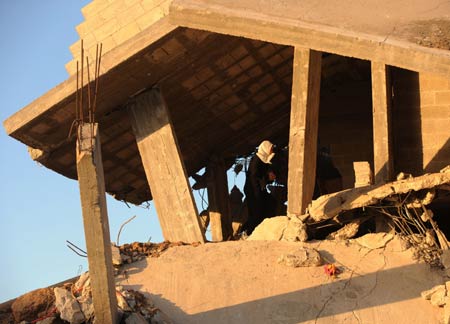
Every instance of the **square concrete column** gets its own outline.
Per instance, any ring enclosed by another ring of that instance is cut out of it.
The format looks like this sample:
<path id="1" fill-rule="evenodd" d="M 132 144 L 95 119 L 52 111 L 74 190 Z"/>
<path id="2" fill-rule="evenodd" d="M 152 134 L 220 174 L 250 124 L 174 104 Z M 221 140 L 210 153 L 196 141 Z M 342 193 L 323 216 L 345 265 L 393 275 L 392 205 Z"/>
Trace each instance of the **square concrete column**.
<path id="1" fill-rule="evenodd" d="M 304 213 L 309 203 L 311 202 L 314 190 L 316 173 L 317 139 L 318 129 L 318 119 L 320 96 L 321 64 L 321 52 L 317 52 L 309 49 L 295 47 L 294 51 L 293 74 L 289 142 L 288 198 L 288 215 L 300 215 Z"/>
<path id="2" fill-rule="evenodd" d="M 212 236 L 212 241 L 220 241 L 227 240 L 232 235 L 231 218 L 229 202 L 228 184 L 225 163 L 222 159 L 214 155 L 209 162 L 206 169 L 209 210 L 210 223 Z"/>
<path id="3" fill-rule="evenodd" d="M 393 180 L 393 152 L 392 143 L 391 120 L 391 104 L 392 96 L 389 73 L 389 67 L 383 63 L 375 62 L 371 62 L 372 80 L 372 94 L 373 116 L 373 139 L 374 161 L 374 175 L 376 184 L 383 183 Z"/>
<path id="4" fill-rule="evenodd" d="M 78 138 L 76 151 L 78 179 L 80 191 L 85 237 L 88 257 L 89 271 L 91 283 L 93 302 L 95 313 L 96 323 L 117 323 L 117 303 L 113 268 L 112 261 L 110 236 L 105 191 L 104 177 L 101 151 L 99 135 L 97 124 L 84 124 L 78 128 Z"/>
<path id="5" fill-rule="evenodd" d="M 152 89 L 141 94 L 128 106 L 130 120 L 139 150 L 146 175 L 151 191 L 162 230 L 164 239 L 169 241 L 198 242 L 204 243 L 205 239 L 201 228 L 197 209 L 189 183 L 183 160 L 180 153 L 177 140 L 165 102 L 159 89 Z"/>

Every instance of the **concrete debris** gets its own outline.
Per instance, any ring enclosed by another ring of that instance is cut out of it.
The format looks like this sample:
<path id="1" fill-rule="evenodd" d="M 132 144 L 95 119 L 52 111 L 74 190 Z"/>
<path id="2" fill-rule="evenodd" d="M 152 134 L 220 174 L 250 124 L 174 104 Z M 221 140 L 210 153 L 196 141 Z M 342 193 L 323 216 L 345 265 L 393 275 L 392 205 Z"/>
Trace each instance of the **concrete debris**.
<path id="1" fill-rule="evenodd" d="M 116 266 L 120 266 L 122 263 L 122 258 L 121 256 L 119 246 L 118 248 L 115 244 L 111 243 L 112 261 L 113 265 Z"/>
<path id="2" fill-rule="evenodd" d="M 337 231 L 329 234 L 326 239 L 333 240 L 346 240 L 354 237 L 358 232 L 360 225 L 361 221 L 359 219 L 351 222 L 347 224 L 343 227 Z"/>
<path id="3" fill-rule="evenodd" d="M 384 248 L 388 242 L 392 240 L 394 237 L 394 235 L 389 233 L 370 233 L 355 239 L 356 242 L 360 245 L 369 249 L 375 249 Z"/>
<path id="4" fill-rule="evenodd" d="M 278 241 L 282 239 L 283 234 L 287 227 L 289 222 L 289 217 L 285 216 L 275 216 L 277 217 L 268 218 L 264 219 L 262 223 L 258 225 L 252 233 L 246 240 L 252 241 L 265 240 L 271 240 Z"/>
<path id="5" fill-rule="evenodd" d="M 303 242 L 307 241 L 308 237 L 307 230 L 307 226 L 298 218 L 294 216 L 290 218 L 286 228 L 283 233 L 282 236 L 281 240 L 283 241 L 294 242 Z"/>
<path id="6" fill-rule="evenodd" d="M 72 324 L 79 324 L 83 323 L 86 319 L 77 300 L 73 296 L 71 292 L 63 288 L 54 288 L 54 292 L 56 300 L 55 301 L 55 305 L 57 309 L 60 314 L 61 319 L 65 320 Z"/>
<path id="7" fill-rule="evenodd" d="M 307 248 L 303 247 L 291 253 L 282 255 L 278 258 L 277 263 L 291 267 L 304 267 L 319 266 L 323 264 L 323 260 L 319 252 L 312 248 Z"/>
<path id="8" fill-rule="evenodd" d="M 417 191 L 434 188 L 446 184 L 450 184 L 450 171 L 428 174 L 422 176 L 409 178 L 392 182 L 382 185 L 375 185 L 345 190 L 322 196 L 312 202 L 309 208 L 309 216 L 316 221 L 319 221 L 333 218 L 343 211 L 350 210 L 367 206 L 373 205 L 386 198 L 394 195 L 406 193 L 412 191 Z M 423 202 L 428 202 L 429 198 Z"/>
<path id="9" fill-rule="evenodd" d="M 132 309 L 128 304 L 121 292 L 117 291 L 116 294 L 117 300 L 117 304 L 119 308 L 125 312 L 131 312 L 132 310 Z"/>
<path id="10" fill-rule="evenodd" d="M 38 289 L 21 296 L 14 301 L 11 306 L 12 312 L 14 318 L 17 323 L 21 321 L 32 321 L 42 317 L 48 313 L 51 309 L 55 299 L 52 289 L 48 288 L 41 288 L 43 289 Z"/>
<path id="11" fill-rule="evenodd" d="M 143 259 L 147 257 L 158 257 L 165 251 L 169 248 L 174 246 L 189 245 L 188 243 L 178 242 L 166 242 L 159 243 L 153 243 L 149 242 L 145 243 L 140 242 L 136 242 L 129 244 L 125 244 L 119 247 L 121 259 L 123 264 L 135 262 Z"/>
<path id="12" fill-rule="evenodd" d="M 264 220 L 261 224 L 257 226 L 253 232 L 247 239 L 251 241 L 267 240 L 284 241 L 294 242 L 298 241 L 303 242 L 307 240 L 308 236 L 306 230 L 306 226 L 300 219 L 296 217 L 280 216 L 275 216 L 277 217 L 268 218 Z"/>
<path id="13" fill-rule="evenodd" d="M 445 285 L 441 285 L 432 295 L 430 299 L 431 304 L 434 306 L 441 307 L 445 305 L 445 298 L 447 294 L 447 291 Z"/>

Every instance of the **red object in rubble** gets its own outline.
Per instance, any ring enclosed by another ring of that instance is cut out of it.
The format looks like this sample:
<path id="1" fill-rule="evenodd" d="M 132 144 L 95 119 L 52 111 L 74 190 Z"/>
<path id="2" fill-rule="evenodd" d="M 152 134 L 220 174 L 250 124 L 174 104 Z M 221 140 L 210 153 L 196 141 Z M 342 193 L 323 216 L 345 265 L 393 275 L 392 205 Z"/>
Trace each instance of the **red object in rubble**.
<path id="1" fill-rule="evenodd" d="M 330 277 L 334 277 L 341 272 L 340 271 L 334 264 L 326 264 L 324 267 L 325 274 L 326 274 Z"/>

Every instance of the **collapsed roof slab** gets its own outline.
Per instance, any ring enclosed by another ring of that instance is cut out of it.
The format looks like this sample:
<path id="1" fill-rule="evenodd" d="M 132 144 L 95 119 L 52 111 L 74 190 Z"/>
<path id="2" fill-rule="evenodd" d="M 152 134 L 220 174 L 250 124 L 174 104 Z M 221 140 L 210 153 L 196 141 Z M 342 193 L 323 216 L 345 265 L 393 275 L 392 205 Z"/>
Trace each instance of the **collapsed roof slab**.
<path id="1" fill-rule="evenodd" d="M 450 20 L 450 3 L 443 3 L 437 0 L 425 1 L 418 0 L 410 1 L 405 0 L 389 1 L 371 1 L 360 4 L 350 0 L 340 1 L 338 5 L 332 0 L 325 1 L 313 0 L 305 1 L 289 0 L 281 2 L 276 1 L 270 2 L 258 0 L 237 1 L 217 0 L 213 1 L 199 0 L 174 0 L 170 9 L 170 21 L 176 25 L 262 40 L 279 44 L 295 45 L 319 51 L 378 62 L 414 71 L 434 73 L 450 77 L 450 53 L 447 49 L 427 48 L 413 43 L 420 35 L 420 31 L 414 27 L 425 20 L 431 24 L 436 19 Z"/>

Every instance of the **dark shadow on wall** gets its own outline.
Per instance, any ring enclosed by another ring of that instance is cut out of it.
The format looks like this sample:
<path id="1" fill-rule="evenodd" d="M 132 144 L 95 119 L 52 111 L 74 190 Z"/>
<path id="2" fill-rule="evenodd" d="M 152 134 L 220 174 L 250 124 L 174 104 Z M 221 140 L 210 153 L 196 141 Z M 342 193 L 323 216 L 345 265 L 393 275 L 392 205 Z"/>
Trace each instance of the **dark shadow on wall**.
<path id="1" fill-rule="evenodd" d="M 275 323 L 292 324 L 347 313 L 349 318 L 355 318 L 354 311 L 419 298 L 422 291 L 432 288 L 437 283 L 427 279 L 430 270 L 427 264 L 414 264 L 358 276 L 354 275 L 347 279 L 331 281 L 321 285 L 292 292 L 210 310 L 194 314 L 188 314 L 177 305 L 160 295 L 148 294 L 158 307 L 176 323 Z M 414 317 L 425 316 L 431 310 L 426 307 L 414 309 Z M 180 291 L 189 294 L 189 285 L 185 287 L 177 286 Z M 403 318 L 404 310 L 398 307 L 397 318 Z M 228 296 L 233 293 L 217 291 L 218 295 Z M 209 303 L 199 299 L 198 303 Z M 373 319 L 377 320 L 376 313 Z M 380 320 L 386 317 L 380 316 Z M 244 290 L 250 287 L 243 287 Z M 204 289 L 214 289 L 206 287 Z"/>
<path id="2" fill-rule="evenodd" d="M 419 81 L 419 73 L 394 67 L 391 67 L 391 83 L 393 92 L 392 111 L 392 123 L 394 154 L 394 175 L 403 172 L 419 175 L 423 173 L 423 149 L 421 119 L 421 103 Z"/>
<path id="3" fill-rule="evenodd" d="M 448 165 L 450 165 L 450 136 L 446 141 L 445 143 L 439 150 L 425 167 L 425 172 L 437 172 L 439 171 Z M 449 127 L 446 131 L 450 132 L 450 119 L 449 122 Z"/>

